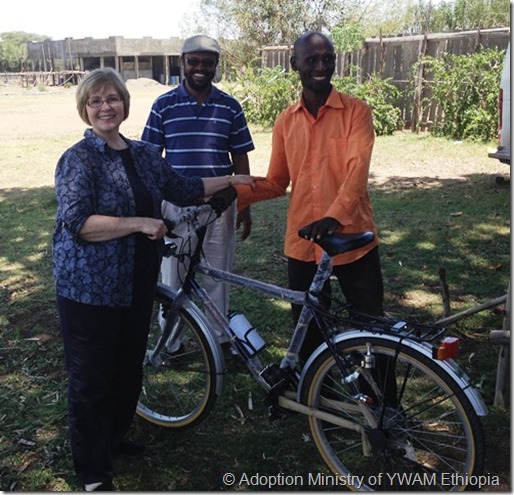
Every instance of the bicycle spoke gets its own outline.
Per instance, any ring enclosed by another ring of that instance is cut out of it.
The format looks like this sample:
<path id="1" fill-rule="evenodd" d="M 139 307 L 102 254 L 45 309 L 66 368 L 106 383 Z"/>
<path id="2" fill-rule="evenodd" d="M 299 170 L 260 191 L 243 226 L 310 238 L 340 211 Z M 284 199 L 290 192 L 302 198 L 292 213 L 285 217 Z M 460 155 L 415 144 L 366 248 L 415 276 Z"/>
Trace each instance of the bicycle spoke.
<path id="1" fill-rule="evenodd" d="M 143 387 L 137 410 L 138 414 L 152 422 L 168 427 L 179 428 L 188 427 L 198 423 L 206 416 L 214 404 L 217 376 L 212 352 L 201 329 L 192 316 L 183 310 L 179 310 L 177 320 L 158 358 L 146 361 L 143 370 Z M 162 337 L 171 302 L 162 296 L 156 298 L 154 315 L 152 321 L 148 343 L 149 349 L 148 353 L 153 354 L 155 348 Z"/>
<path id="2" fill-rule="evenodd" d="M 364 428 L 365 434 L 318 419 L 314 416 L 309 418 L 313 439 L 328 466 L 336 474 L 369 477 L 385 476 L 388 483 L 372 489 L 407 489 L 414 490 L 463 489 L 457 482 L 455 486 L 441 486 L 440 473 L 446 473 L 464 476 L 480 472 L 483 465 L 483 438 L 478 418 L 458 385 L 446 376 L 441 376 L 441 370 L 425 356 L 412 350 L 407 353 L 399 352 L 395 345 L 376 337 L 376 341 L 357 338 L 339 345 L 347 369 L 342 373 L 329 351 L 323 352 L 311 366 L 302 395 L 307 405 L 336 415 Z M 369 352 L 371 341 L 376 368 L 362 370 L 363 355 Z M 361 392 L 355 394 L 356 386 Z M 417 472 L 419 477 L 411 477 Z M 394 368 L 394 381 L 391 373 Z M 424 485 L 422 480 L 430 482 Z"/>

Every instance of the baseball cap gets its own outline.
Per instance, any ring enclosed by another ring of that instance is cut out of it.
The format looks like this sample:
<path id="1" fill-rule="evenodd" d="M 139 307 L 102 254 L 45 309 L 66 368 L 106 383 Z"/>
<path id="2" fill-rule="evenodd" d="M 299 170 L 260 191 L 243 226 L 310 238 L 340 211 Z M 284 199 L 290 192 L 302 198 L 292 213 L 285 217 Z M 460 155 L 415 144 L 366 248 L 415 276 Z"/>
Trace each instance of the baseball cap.
<path id="1" fill-rule="evenodd" d="M 186 53 L 195 52 L 213 52 L 220 56 L 220 48 L 216 40 L 207 36 L 203 35 L 198 35 L 189 38 L 185 40 L 182 50 L 182 54 Z"/>

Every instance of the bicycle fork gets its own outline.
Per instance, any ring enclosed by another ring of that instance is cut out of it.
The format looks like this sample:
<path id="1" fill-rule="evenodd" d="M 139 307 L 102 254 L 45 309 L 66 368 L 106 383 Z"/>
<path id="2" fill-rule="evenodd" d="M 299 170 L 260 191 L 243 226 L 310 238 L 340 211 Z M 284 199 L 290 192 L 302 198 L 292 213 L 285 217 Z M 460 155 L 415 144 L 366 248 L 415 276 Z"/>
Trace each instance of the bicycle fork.
<path id="1" fill-rule="evenodd" d="M 161 360 L 160 356 L 167 346 L 172 346 L 177 341 L 179 337 L 176 326 L 179 319 L 178 309 L 182 306 L 184 299 L 187 297 L 183 291 L 179 290 L 170 307 L 168 308 L 160 308 L 160 312 L 166 312 L 166 314 L 159 314 L 159 322 L 163 321 L 165 325 L 161 325 L 162 332 L 161 336 L 153 350 L 147 352 L 147 360 L 155 369 L 161 365 Z M 175 329 L 175 334 L 172 333 Z"/>

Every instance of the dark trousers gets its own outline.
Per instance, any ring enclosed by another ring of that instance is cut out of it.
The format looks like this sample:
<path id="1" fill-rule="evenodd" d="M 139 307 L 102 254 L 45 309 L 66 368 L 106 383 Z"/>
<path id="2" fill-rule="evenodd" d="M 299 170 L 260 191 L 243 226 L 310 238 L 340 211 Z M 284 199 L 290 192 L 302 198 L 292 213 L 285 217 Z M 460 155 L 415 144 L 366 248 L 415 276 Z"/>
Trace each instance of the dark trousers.
<path id="1" fill-rule="evenodd" d="M 151 289 L 136 295 L 134 304 L 129 307 L 115 308 L 82 304 L 58 296 L 57 304 L 61 322 L 66 365 L 68 374 L 68 396 L 69 430 L 74 469 L 81 482 L 85 484 L 112 480 L 113 472 L 111 457 L 112 448 L 127 432 L 133 419 L 142 383 L 142 364 L 145 353 L 153 295 Z"/>
<path id="2" fill-rule="evenodd" d="M 374 316 L 383 316 L 383 300 L 384 290 L 378 246 L 358 260 L 350 264 L 334 266 L 333 273 L 337 279 L 347 302 L 351 304 L 355 310 Z M 392 407 L 397 407 L 397 388 L 394 370 L 394 363 L 392 359 L 380 354 L 377 358 L 377 369 L 372 373 L 380 389 L 384 391 L 383 399 L 386 404 Z M 288 258 L 288 267 L 289 285 L 291 289 L 305 291 L 309 288 L 317 268 L 315 262 L 304 262 Z M 311 321 L 303 344 L 300 353 L 300 357 L 304 363 L 316 348 L 323 342 L 323 337 L 315 322 Z M 373 398 L 374 394 L 365 380 L 359 380 L 361 390 L 367 395 Z M 298 305 L 291 305 L 295 326 L 299 318 L 302 306 Z M 326 282 L 323 290 L 325 294 L 331 294 L 330 281 Z"/>
<path id="3" fill-rule="evenodd" d="M 375 316 L 383 316 L 383 283 L 378 246 L 356 261 L 348 264 L 334 266 L 333 273 L 337 278 L 343 294 L 348 302 L 357 310 Z M 288 258 L 288 271 L 289 287 L 294 290 L 306 291 L 309 287 L 317 270 L 316 262 L 306 262 Z M 299 356 L 305 361 L 310 355 L 323 341 L 322 336 L 314 321 L 311 322 Z M 292 304 L 292 311 L 295 326 L 299 318 L 302 306 Z M 323 289 L 326 294 L 331 294 L 330 281 L 327 281 Z"/>

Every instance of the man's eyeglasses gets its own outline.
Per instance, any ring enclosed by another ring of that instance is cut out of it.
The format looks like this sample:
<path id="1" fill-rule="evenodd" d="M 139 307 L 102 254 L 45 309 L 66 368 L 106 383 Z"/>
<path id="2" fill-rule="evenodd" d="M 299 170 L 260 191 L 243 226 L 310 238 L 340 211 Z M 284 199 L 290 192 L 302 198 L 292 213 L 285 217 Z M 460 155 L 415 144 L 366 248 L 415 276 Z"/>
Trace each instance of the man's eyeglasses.
<path id="1" fill-rule="evenodd" d="M 110 106 L 115 106 L 120 104 L 124 101 L 120 96 L 116 95 L 111 95 L 104 99 L 97 97 L 93 97 L 87 100 L 87 106 L 94 108 L 100 108 L 105 102 Z"/>
<path id="2" fill-rule="evenodd" d="M 186 62 L 189 66 L 194 67 L 196 67 L 200 65 L 200 64 L 207 68 L 212 68 L 216 65 L 217 61 L 217 59 L 213 58 L 205 58 L 189 57 L 185 57 Z"/>

